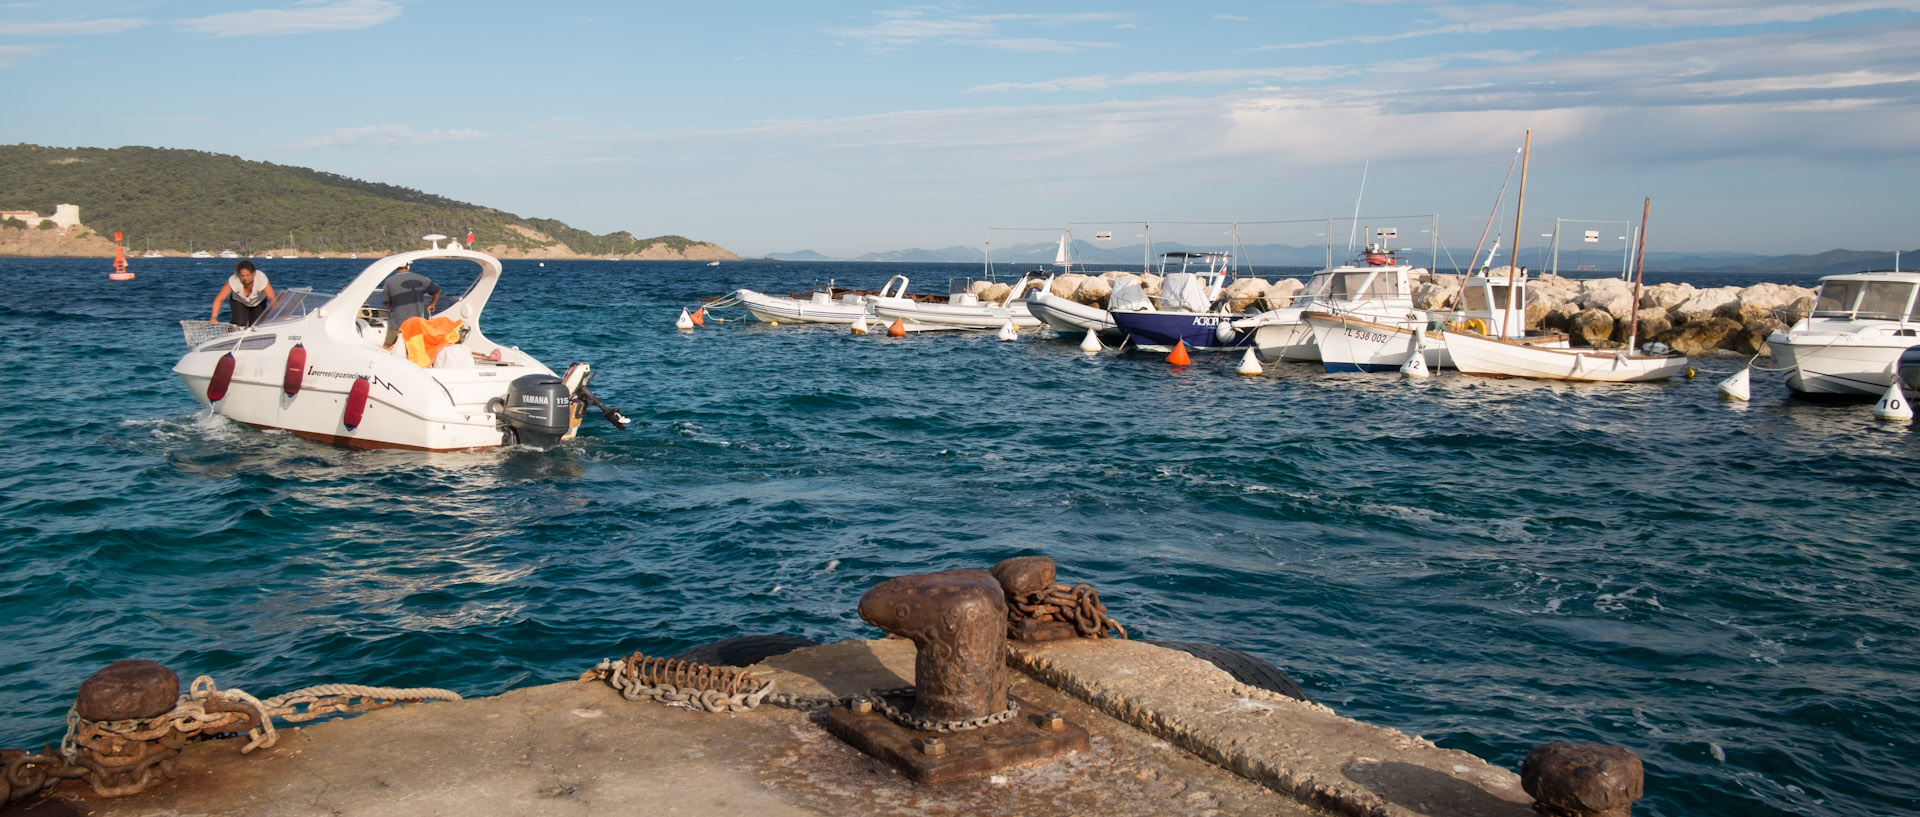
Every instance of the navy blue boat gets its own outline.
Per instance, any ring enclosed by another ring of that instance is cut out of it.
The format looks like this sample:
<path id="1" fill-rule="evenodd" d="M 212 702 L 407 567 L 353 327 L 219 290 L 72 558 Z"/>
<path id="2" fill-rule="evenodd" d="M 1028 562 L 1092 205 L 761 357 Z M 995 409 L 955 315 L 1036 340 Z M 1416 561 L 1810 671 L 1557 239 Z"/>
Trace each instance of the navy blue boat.
<path id="1" fill-rule="evenodd" d="M 1226 325 L 1239 316 L 1220 312 L 1119 312 L 1113 313 L 1113 319 L 1134 346 L 1151 351 L 1167 351 L 1182 341 L 1190 351 L 1220 351 L 1245 348 L 1251 344 L 1252 333 L 1237 333 Z"/>
<path id="2" fill-rule="evenodd" d="M 1163 281 L 1160 295 L 1148 301 L 1143 294 L 1124 293 L 1117 289 L 1110 303 L 1110 313 L 1115 323 L 1133 345 L 1146 350 L 1168 351 L 1181 342 L 1192 351 L 1217 351 L 1247 347 L 1251 342 L 1251 333 L 1237 333 L 1227 324 L 1238 316 L 1226 312 L 1215 304 L 1221 295 L 1230 260 L 1229 253 L 1203 252 L 1171 252 L 1162 256 Z M 1175 260 L 1181 264 L 1180 271 L 1168 271 Z M 1204 271 L 1188 271 L 1196 263 L 1204 265 Z"/>

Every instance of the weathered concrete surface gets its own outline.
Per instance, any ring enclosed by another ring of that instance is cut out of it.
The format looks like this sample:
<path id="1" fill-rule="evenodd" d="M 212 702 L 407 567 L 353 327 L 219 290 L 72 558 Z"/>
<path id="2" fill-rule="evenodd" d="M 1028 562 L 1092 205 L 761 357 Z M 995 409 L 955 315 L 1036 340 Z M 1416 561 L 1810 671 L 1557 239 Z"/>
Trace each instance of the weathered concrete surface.
<path id="1" fill-rule="evenodd" d="M 1135 641 L 1076 640 L 1012 646 L 1014 666 L 1149 732 L 1279 791 L 1340 814 L 1396 817 L 1411 815 L 1458 815 L 1476 817 L 1525 817 L 1533 814 L 1517 775 L 1463 751 L 1443 749 L 1399 732 L 1340 717 L 1327 708 L 1236 683 L 1226 672 L 1184 654 Z"/>
<path id="2" fill-rule="evenodd" d="M 516 690 L 494 698 L 403 707 L 299 729 L 283 729 L 277 747 L 242 757 L 236 739 L 189 746 L 177 780 L 132 797 L 104 801 L 72 782 L 8 811 L 6 815 L 259 815 L 265 817 L 328 815 L 491 817 L 498 815 L 904 815 L 934 817 L 945 815 L 1305 815 L 1315 813 L 1295 801 L 1107 716 L 1024 675 L 1012 675 L 1012 692 L 1090 729 L 1092 750 L 1032 768 L 1014 768 L 982 781 L 922 787 L 831 737 L 802 712 L 765 706 L 743 714 L 719 715 L 624 700 L 602 683 L 564 683 Z M 901 640 L 839 642 L 789 653 L 756 668 L 788 692 L 849 694 L 908 683 L 914 663 L 913 645 Z"/>

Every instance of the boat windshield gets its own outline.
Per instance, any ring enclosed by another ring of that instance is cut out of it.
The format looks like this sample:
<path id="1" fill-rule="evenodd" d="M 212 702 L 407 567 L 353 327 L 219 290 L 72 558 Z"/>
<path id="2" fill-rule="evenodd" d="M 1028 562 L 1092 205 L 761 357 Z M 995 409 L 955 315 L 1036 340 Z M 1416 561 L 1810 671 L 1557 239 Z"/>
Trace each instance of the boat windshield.
<path id="1" fill-rule="evenodd" d="M 968 278 L 952 278 L 949 282 L 949 295 L 956 295 L 966 294 L 971 292 L 972 279 Z"/>
<path id="2" fill-rule="evenodd" d="M 1865 283 L 1860 300 L 1856 317 L 1866 319 L 1899 320 L 1905 315 L 1913 293 L 1914 285 L 1906 282 L 1876 281 Z"/>
<path id="3" fill-rule="evenodd" d="M 1392 281 L 1385 275 L 1381 275 L 1374 271 L 1327 273 L 1316 275 L 1308 290 L 1308 294 L 1322 299 L 1345 300 L 1373 297 L 1390 297 L 1394 295 Z"/>
<path id="4" fill-rule="evenodd" d="M 1467 311 L 1488 311 L 1494 309 L 1506 309 L 1510 304 L 1509 292 L 1512 288 L 1503 284 L 1487 286 L 1469 286 L 1463 290 L 1464 306 Z M 1488 294 L 1489 288 L 1493 292 L 1490 299 Z"/>
<path id="5" fill-rule="evenodd" d="M 333 298 L 330 294 L 317 294 L 309 287 L 300 287 L 280 291 L 273 305 L 258 323 L 264 325 L 294 321 L 301 319 Z"/>

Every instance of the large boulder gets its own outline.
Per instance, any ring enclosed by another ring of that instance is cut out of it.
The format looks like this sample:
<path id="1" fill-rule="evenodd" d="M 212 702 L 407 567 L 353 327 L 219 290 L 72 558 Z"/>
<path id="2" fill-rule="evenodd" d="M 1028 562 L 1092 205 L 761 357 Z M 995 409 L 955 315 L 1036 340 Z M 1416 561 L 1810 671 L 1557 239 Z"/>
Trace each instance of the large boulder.
<path id="1" fill-rule="evenodd" d="M 1674 326 L 1667 309 L 1654 306 L 1638 309 L 1638 319 L 1637 336 L 1640 343 L 1651 341 L 1667 342 L 1667 336 L 1673 332 Z M 1621 322 L 1616 328 L 1615 339 L 1623 343 L 1627 340 L 1626 335 L 1630 328 L 1629 323 Z"/>
<path id="2" fill-rule="evenodd" d="M 1728 286 L 1716 288 L 1697 290 L 1693 297 L 1671 310 L 1676 322 L 1682 325 L 1713 318 L 1721 307 L 1737 300 L 1739 288 Z"/>
<path id="3" fill-rule="evenodd" d="M 983 293 L 995 284 L 995 282 L 986 280 L 973 280 L 969 286 L 969 291 L 982 300 L 986 300 L 986 296 Z"/>
<path id="4" fill-rule="evenodd" d="M 1655 307 L 1665 310 L 1670 310 L 1690 300 L 1697 291 L 1692 285 L 1684 283 L 1662 283 L 1643 288 L 1639 304 L 1643 308 Z"/>
<path id="5" fill-rule="evenodd" d="M 1087 280 L 1088 276 L 1076 272 L 1055 277 L 1049 289 L 1049 293 L 1057 297 L 1071 299 L 1081 284 Z"/>
<path id="6" fill-rule="evenodd" d="M 1713 354 L 1743 329 L 1741 324 L 1726 318 L 1708 316 L 1693 320 L 1689 320 L 1665 342 L 1680 354 L 1691 356 L 1701 356 Z"/>
<path id="7" fill-rule="evenodd" d="M 1461 276 L 1446 274 L 1430 274 L 1414 286 L 1412 294 L 1413 304 L 1416 309 L 1429 310 L 1455 310 L 1460 308 L 1462 281 Z"/>
<path id="8" fill-rule="evenodd" d="M 1245 277 L 1237 279 L 1225 289 L 1224 294 L 1229 312 L 1241 312 L 1265 297 L 1270 286 L 1268 282 L 1260 278 Z"/>
<path id="9" fill-rule="evenodd" d="M 1011 285 L 995 281 L 983 290 L 975 292 L 982 302 L 997 303 L 1006 297 L 1011 292 Z"/>
<path id="10" fill-rule="evenodd" d="M 1617 321 L 1628 320 L 1635 310 L 1632 284 L 1616 278 L 1582 280 L 1580 294 L 1575 301 L 1584 309 L 1595 309 L 1604 311 Z"/>
<path id="11" fill-rule="evenodd" d="M 1612 315 L 1602 309 L 1583 309 L 1572 316 L 1568 332 L 1575 345 L 1592 346 L 1600 346 L 1611 343 L 1615 322 Z"/>
<path id="12" fill-rule="evenodd" d="M 1143 290 L 1149 297 L 1156 297 L 1160 294 L 1163 281 L 1163 277 L 1157 274 L 1151 273 L 1145 273 L 1140 276 L 1141 284 Z"/>
<path id="13" fill-rule="evenodd" d="M 1780 313 L 1785 312 L 1802 298 L 1811 298 L 1815 292 L 1808 288 L 1768 283 L 1761 283 L 1739 290 L 1736 300 L 1719 308 L 1715 314 L 1746 325 L 1758 323 L 1769 326 L 1769 331 L 1785 324 L 1779 317 Z"/>
<path id="14" fill-rule="evenodd" d="M 1563 303 L 1577 300 L 1582 290 L 1581 282 L 1551 274 L 1544 274 L 1527 281 L 1527 287 L 1530 295 L 1538 294 L 1550 303 Z M 1507 274 L 1507 267 L 1499 267 L 1489 273 L 1491 277 L 1504 280 Z"/>
<path id="15" fill-rule="evenodd" d="M 1269 310 L 1286 308 L 1290 306 L 1301 291 L 1305 288 L 1305 284 L 1300 280 L 1291 278 L 1284 278 L 1275 282 L 1267 289 L 1266 294 L 1259 305 L 1262 309 Z"/>
<path id="16" fill-rule="evenodd" d="M 1080 284 L 1071 297 L 1076 302 L 1090 306 L 1105 308 L 1109 297 L 1112 292 L 1112 283 L 1106 278 L 1086 278 Z"/>

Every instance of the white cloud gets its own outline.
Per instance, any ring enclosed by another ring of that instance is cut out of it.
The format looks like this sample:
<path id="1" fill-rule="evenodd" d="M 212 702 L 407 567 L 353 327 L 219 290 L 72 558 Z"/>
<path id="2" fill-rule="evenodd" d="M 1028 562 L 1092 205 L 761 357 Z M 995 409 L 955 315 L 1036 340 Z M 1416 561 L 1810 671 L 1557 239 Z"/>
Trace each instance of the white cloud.
<path id="1" fill-rule="evenodd" d="M 6 22 L 0 20 L 0 36 L 26 37 L 84 35 L 120 33 L 149 25 L 149 21 L 141 18 L 108 18 L 83 21 L 29 23 Z"/>
<path id="2" fill-rule="evenodd" d="M 921 43 L 1025 52 L 1070 52 L 1094 48 L 1115 47 L 1114 43 L 1007 35 L 1007 24 L 1016 24 L 1024 28 L 1054 27 L 1101 22 L 1124 21 L 1124 15 L 1103 13 L 1055 14 L 1014 13 L 982 15 L 928 16 L 929 7 L 913 7 L 878 12 L 879 20 L 869 25 L 828 30 L 831 34 L 864 43 L 867 50 L 880 53 L 898 52 Z"/>
<path id="3" fill-rule="evenodd" d="M 9 68 L 26 58 L 45 55 L 46 50 L 43 46 L 0 45 L 0 69 Z"/>
<path id="4" fill-rule="evenodd" d="M 1872 12 L 1920 12 L 1920 0 L 1861 0 L 1820 4 L 1800 2 L 1754 2 L 1698 0 L 1654 0 L 1631 5 L 1604 6 L 1570 5 L 1543 11 L 1526 12 L 1506 3 L 1488 3 L 1471 6 L 1430 6 L 1426 12 L 1449 22 L 1391 34 L 1368 34 L 1322 40 L 1264 45 L 1252 51 L 1291 50 L 1355 44 L 1379 44 L 1445 34 L 1482 34 L 1511 31 L 1552 31 L 1589 28 L 1662 29 L 1697 27 L 1728 27 L 1786 23 L 1803 23 L 1842 15 Z"/>
<path id="5" fill-rule="evenodd" d="M 366 29 L 384 23 L 398 16 L 403 11 L 400 6 L 387 0 L 337 0 L 337 2 L 303 2 L 290 9 L 260 9 L 224 13 L 180 21 L 179 26 L 187 30 L 220 37 L 241 36 L 266 36 Z"/>
<path id="6" fill-rule="evenodd" d="M 1269 68 L 1139 72 L 1120 76 L 1092 75 L 1031 82 L 1011 82 L 984 84 L 966 89 L 973 93 L 990 93 L 1019 91 L 1048 92 L 1100 90 L 1117 87 L 1183 84 L 1233 85 L 1254 82 L 1319 82 L 1354 73 L 1353 69 L 1341 66 L 1290 66 Z"/>
<path id="7" fill-rule="evenodd" d="M 336 149 L 368 149 L 388 151 L 426 147 L 452 142 L 483 138 L 485 134 L 475 129 L 431 130 L 418 130 L 406 125 L 377 125 L 340 129 L 320 137 L 296 144 L 293 149 L 327 150 Z"/>

